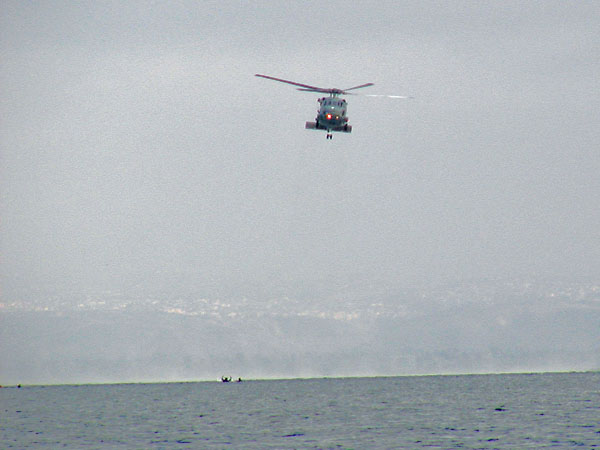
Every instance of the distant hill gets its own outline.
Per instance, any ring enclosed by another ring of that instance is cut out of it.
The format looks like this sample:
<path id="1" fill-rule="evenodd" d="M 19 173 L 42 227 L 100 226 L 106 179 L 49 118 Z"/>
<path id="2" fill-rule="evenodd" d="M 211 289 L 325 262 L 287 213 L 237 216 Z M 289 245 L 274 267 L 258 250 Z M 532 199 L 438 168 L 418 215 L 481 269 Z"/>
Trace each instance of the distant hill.
<path id="1" fill-rule="evenodd" d="M 524 371 L 587 370 L 600 368 L 600 289 L 592 283 L 542 285 L 529 282 L 490 282 L 461 283 L 434 289 L 397 290 L 383 286 L 350 285 L 324 288 L 315 296 L 309 289 L 303 298 L 235 299 L 169 298 L 159 301 L 150 297 L 130 300 L 117 294 L 103 298 L 96 293 L 72 304 L 56 298 L 52 308 L 5 306 L 0 313 L 0 384 L 97 382 L 216 379 L 222 375 L 246 378 L 332 376 L 389 375 L 428 373 L 466 373 Z"/>

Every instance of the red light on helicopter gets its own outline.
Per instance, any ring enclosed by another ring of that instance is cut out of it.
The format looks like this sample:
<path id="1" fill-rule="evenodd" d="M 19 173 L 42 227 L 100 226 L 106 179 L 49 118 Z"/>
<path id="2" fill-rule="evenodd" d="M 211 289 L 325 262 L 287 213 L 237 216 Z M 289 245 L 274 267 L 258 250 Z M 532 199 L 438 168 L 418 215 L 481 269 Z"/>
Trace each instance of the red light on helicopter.
<path id="1" fill-rule="evenodd" d="M 328 120 L 331 120 L 332 116 L 331 114 L 327 114 L 326 117 Z"/>

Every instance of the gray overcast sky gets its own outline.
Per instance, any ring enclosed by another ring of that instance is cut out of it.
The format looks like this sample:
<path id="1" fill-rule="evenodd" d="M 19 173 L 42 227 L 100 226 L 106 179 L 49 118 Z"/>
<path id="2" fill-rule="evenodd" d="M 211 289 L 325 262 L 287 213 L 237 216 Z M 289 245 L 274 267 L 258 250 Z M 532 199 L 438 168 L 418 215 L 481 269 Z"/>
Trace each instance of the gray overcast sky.
<path id="1" fill-rule="evenodd" d="M 296 282 L 355 274 L 396 279 L 407 283 L 502 275 L 600 276 L 600 3 L 593 1 L 414 2 L 388 1 L 345 2 L 221 1 L 124 2 L 4 2 L 1 11 L 1 229 L 2 275 L 6 295 L 18 285 L 108 286 L 132 275 L 146 281 L 174 271 L 192 274 L 195 283 Z M 304 122 L 315 118 L 317 94 L 298 92 L 291 86 L 253 77 L 258 72 L 320 86 L 343 88 L 367 82 L 376 83 L 367 92 L 412 95 L 412 100 L 347 97 L 353 133 L 326 140 L 324 133 L 304 131 Z"/>

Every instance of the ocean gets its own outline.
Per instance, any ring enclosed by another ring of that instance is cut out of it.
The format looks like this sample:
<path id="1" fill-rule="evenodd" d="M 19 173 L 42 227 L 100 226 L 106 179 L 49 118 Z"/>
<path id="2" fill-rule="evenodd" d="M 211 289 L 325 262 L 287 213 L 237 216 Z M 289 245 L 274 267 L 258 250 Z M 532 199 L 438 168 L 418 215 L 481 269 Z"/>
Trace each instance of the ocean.
<path id="1" fill-rule="evenodd" d="M 207 382 L 28 386 L 0 388 L 0 446 L 4 449 L 52 448 L 119 449 L 226 449 L 499 449 L 600 447 L 600 372 L 578 373 L 473 375 L 270 380 L 253 380 L 236 383 Z"/>

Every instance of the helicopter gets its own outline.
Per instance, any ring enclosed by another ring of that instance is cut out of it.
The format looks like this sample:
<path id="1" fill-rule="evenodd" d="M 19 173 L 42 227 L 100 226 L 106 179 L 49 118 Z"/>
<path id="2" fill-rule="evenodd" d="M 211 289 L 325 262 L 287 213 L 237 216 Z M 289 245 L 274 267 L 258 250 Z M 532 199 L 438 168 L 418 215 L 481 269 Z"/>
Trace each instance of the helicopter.
<path id="1" fill-rule="evenodd" d="M 339 96 L 344 95 L 358 95 L 350 91 L 367 87 L 373 86 L 373 83 L 367 83 L 344 89 L 332 88 L 323 88 L 274 77 L 261 74 L 255 74 L 255 76 L 298 86 L 297 90 L 311 92 L 329 94 L 329 97 L 322 97 L 317 100 L 320 106 L 315 121 L 307 121 L 305 125 L 305 129 L 323 130 L 327 131 L 326 139 L 333 139 L 333 131 L 349 133 L 352 131 L 352 126 L 348 124 L 347 109 L 347 101 Z M 375 97 L 408 98 L 404 96 L 382 95 L 368 95 Z"/>

